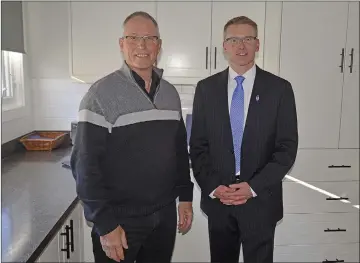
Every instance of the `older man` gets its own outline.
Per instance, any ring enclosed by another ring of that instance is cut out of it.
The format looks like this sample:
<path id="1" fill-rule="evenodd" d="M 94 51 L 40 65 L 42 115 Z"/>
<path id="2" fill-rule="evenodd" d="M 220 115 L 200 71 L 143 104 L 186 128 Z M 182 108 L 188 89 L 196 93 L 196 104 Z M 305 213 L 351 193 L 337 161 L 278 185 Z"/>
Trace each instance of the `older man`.
<path id="1" fill-rule="evenodd" d="M 176 200 L 179 196 L 179 219 L 178 230 L 184 233 L 189 230 L 192 219 L 193 184 L 190 179 L 186 131 L 181 112 L 181 103 L 176 89 L 162 78 L 162 70 L 153 67 L 162 46 L 157 23 L 152 16 L 144 12 L 137 12 L 130 15 L 124 22 L 124 31 L 119 43 L 125 62 L 122 68 L 102 78 L 92 85 L 80 104 L 77 133 L 71 161 L 74 176 L 76 179 L 78 195 L 84 204 L 86 219 L 94 223 L 92 234 L 93 242 L 93 250 L 96 262 L 147 262 L 170 262 L 175 240 L 177 224 Z"/>

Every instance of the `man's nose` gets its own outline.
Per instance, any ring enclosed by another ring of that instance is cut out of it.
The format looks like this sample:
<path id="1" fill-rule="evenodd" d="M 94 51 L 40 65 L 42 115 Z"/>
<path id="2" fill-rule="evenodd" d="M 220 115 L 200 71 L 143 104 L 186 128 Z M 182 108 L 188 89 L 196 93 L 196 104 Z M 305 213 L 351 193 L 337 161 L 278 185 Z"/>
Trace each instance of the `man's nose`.
<path id="1" fill-rule="evenodd" d="M 138 48 L 144 49 L 145 47 L 145 40 L 142 38 L 139 39 L 137 44 Z"/>
<path id="2" fill-rule="evenodd" d="M 245 49 L 245 45 L 243 41 L 240 41 L 237 46 L 237 48 L 242 50 Z"/>

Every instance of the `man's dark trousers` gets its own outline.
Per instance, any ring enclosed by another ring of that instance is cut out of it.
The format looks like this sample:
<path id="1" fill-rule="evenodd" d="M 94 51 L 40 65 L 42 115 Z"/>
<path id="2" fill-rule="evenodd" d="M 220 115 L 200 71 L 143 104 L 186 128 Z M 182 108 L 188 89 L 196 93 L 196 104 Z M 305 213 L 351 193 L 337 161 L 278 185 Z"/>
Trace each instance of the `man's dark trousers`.
<path id="1" fill-rule="evenodd" d="M 136 260 L 137 263 L 170 263 L 172 255 L 176 236 L 177 218 L 176 203 L 174 202 L 155 213 L 142 217 L 120 219 L 119 224 L 125 231 L 128 245 L 128 249 L 124 249 L 125 259 L 122 263 L 132 263 Z M 100 238 L 93 228 L 92 234 L 93 250 L 95 261 L 97 263 L 112 263 L 117 261 L 115 261 L 107 257 L 101 246 Z"/>

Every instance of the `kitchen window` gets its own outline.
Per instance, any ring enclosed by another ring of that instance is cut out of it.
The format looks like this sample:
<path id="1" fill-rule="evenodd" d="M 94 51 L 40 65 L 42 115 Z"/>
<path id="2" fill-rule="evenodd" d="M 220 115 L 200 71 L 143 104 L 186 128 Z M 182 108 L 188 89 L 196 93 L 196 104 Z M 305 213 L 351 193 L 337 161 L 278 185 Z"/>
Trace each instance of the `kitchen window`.
<path id="1" fill-rule="evenodd" d="M 17 52 L 7 51 L 1 50 L 1 68 L 2 72 L 1 81 L 2 87 L 1 91 L 2 105 L 2 111 L 10 110 L 18 108 L 24 106 L 24 88 L 23 65 L 23 54 Z"/>

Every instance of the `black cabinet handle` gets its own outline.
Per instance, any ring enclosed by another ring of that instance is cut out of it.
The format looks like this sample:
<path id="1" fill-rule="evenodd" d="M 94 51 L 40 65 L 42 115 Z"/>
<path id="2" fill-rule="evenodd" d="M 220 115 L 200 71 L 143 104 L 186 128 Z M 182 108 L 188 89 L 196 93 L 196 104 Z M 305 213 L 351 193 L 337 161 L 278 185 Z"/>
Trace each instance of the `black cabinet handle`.
<path id="1" fill-rule="evenodd" d="M 341 65 L 339 66 L 341 69 L 341 73 L 343 73 L 344 59 L 344 48 L 342 48 L 342 53 L 340 54 L 341 56 Z"/>
<path id="2" fill-rule="evenodd" d="M 217 47 L 215 47 L 215 48 L 214 52 L 215 50 L 214 55 L 214 69 L 216 69 L 217 57 Z"/>
<path id="3" fill-rule="evenodd" d="M 353 62 L 354 52 L 354 48 L 352 48 L 350 54 L 349 53 L 350 59 L 350 63 L 349 67 L 350 69 L 350 73 L 352 73 L 353 69 Z"/>
<path id="4" fill-rule="evenodd" d="M 69 231 L 70 229 L 70 244 L 71 252 L 74 252 L 74 226 L 72 218 L 70 221 Z"/>
<path id="5" fill-rule="evenodd" d="M 346 229 L 339 229 L 341 228 L 335 229 L 330 229 L 328 228 L 323 231 L 325 232 L 346 232 Z"/>
<path id="6" fill-rule="evenodd" d="M 208 47 L 206 47 L 206 69 L 208 69 Z"/>
<path id="7" fill-rule="evenodd" d="M 336 198 L 329 197 L 325 199 L 328 200 L 347 200 L 350 198 L 345 197 L 341 197 L 337 198 Z"/>
<path id="8" fill-rule="evenodd" d="M 66 252 L 67 259 L 71 258 L 70 257 L 70 253 L 69 240 L 70 236 L 69 238 L 69 230 L 70 232 L 69 226 L 66 225 L 65 228 L 65 232 L 64 232 L 59 235 L 64 236 L 65 236 L 65 248 L 62 248 L 61 251 Z"/>
<path id="9" fill-rule="evenodd" d="M 327 167 L 329 168 L 351 168 L 351 165 L 331 165 L 329 166 Z"/>
<path id="10" fill-rule="evenodd" d="M 324 262 L 323 260 L 322 263 L 331 263 L 340 262 L 344 262 L 344 260 L 338 260 L 340 259 L 332 260 L 327 260 L 327 258 Z"/>

